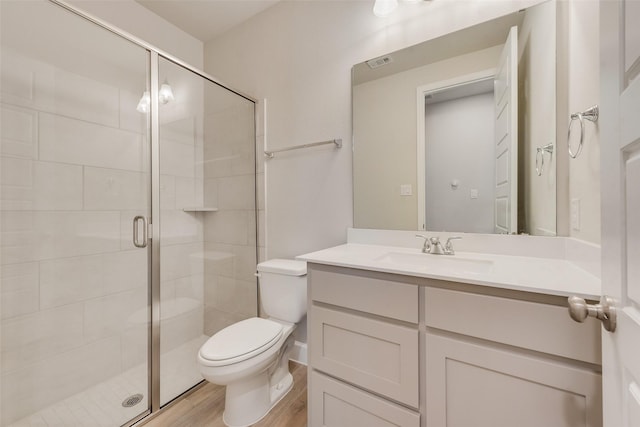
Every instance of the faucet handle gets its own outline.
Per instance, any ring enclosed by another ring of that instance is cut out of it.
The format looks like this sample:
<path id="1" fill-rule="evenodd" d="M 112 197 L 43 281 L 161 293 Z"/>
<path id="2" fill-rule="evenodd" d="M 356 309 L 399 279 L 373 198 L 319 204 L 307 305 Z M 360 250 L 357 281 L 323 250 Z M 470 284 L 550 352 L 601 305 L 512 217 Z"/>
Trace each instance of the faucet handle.
<path id="1" fill-rule="evenodd" d="M 415 237 L 424 239 L 424 242 L 422 250 L 423 253 L 428 253 L 428 252 L 430 248 L 429 237 L 426 236 L 421 234 L 416 234 Z"/>
<path id="2" fill-rule="evenodd" d="M 445 250 L 447 254 L 453 255 L 455 254 L 452 242 L 452 240 L 458 240 L 462 239 L 462 237 L 456 236 L 454 237 L 449 237 L 446 242 L 445 246 Z"/>

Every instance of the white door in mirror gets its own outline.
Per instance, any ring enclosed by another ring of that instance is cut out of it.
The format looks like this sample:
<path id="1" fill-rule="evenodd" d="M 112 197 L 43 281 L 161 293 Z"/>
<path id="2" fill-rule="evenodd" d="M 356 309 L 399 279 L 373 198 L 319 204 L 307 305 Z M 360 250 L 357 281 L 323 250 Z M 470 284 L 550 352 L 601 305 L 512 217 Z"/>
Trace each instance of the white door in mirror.
<path id="1" fill-rule="evenodd" d="M 495 175 L 494 232 L 504 234 L 513 234 L 517 232 L 517 212 L 518 204 L 517 199 L 518 157 L 518 124 L 518 39 L 517 27 L 513 26 L 510 31 L 500 58 L 494 82 L 495 112 L 495 163 L 496 171 Z"/>

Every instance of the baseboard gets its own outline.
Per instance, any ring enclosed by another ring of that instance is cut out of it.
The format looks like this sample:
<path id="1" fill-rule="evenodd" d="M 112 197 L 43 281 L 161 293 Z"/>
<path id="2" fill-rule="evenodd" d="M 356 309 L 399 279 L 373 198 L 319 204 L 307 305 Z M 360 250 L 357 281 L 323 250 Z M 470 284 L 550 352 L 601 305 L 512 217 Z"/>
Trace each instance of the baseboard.
<path id="1" fill-rule="evenodd" d="M 290 355 L 290 360 L 306 365 L 307 365 L 308 361 L 307 356 L 307 343 L 303 343 L 295 340 L 294 345 Z"/>

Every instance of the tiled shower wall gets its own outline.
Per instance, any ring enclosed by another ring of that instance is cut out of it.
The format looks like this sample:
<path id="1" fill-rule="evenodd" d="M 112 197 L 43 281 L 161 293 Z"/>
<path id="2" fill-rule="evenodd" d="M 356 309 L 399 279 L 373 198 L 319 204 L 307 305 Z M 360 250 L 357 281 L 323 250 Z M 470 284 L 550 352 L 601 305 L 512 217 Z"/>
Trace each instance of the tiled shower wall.
<path id="1" fill-rule="evenodd" d="M 204 174 L 204 205 L 218 208 L 217 212 L 204 213 L 205 255 L 205 334 L 210 335 L 231 324 L 257 314 L 256 249 L 256 182 L 254 104 L 233 94 L 221 94 L 218 89 L 216 95 L 206 91 L 205 114 Z"/>
<path id="2" fill-rule="evenodd" d="M 204 334 L 203 298 L 204 294 L 204 267 L 203 252 L 204 248 L 203 213 L 197 210 L 203 204 L 203 115 L 204 83 L 203 79 L 184 69 L 161 58 L 159 67 L 160 83 L 166 81 L 171 84 L 176 99 L 168 103 L 159 105 L 160 181 L 160 227 L 161 249 L 160 253 L 161 301 L 160 345 L 161 349 L 160 374 L 160 401 L 164 404 L 202 380 L 196 365 L 196 351 L 207 338 Z M 181 346 L 188 359 L 169 357 L 173 349 Z"/>
<path id="3" fill-rule="evenodd" d="M 160 106 L 160 194 L 161 212 L 160 216 L 161 246 L 161 354 L 166 352 L 185 342 L 203 336 L 203 282 L 204 272 L 202 255 L 204 242 L 202 214 L 189 209 L 202 204 L 202 109 L 201 96 L 196 99 L 190 97 L 184 98 L 185 93 L 180 91 L 185 83 L 174 78 L 176 96 L 182 95 L 182 99 L 177 98 L 174 103 Z M 161 370 L 174 368 L 161 363 Z M 197 85 L 200 92 L 202 87 Z"/>

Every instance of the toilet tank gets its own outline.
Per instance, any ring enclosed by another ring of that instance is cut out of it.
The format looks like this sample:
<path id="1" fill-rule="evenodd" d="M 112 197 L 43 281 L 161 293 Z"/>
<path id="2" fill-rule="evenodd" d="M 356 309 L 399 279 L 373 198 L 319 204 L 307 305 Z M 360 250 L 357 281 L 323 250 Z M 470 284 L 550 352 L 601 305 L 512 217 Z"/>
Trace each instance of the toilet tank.
<path id="1" fill-rule="evenodd" d="M 260 299 L 265 314 L 272 318 L 292 323 L 297 323 L 306 315 L 307 307 L 307 293 L 306 262 L 294 260 L 274 259 L 258 264 L 257 268 L 259 275 Z"/>

